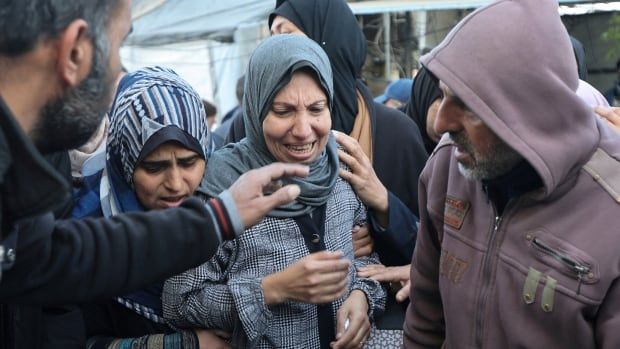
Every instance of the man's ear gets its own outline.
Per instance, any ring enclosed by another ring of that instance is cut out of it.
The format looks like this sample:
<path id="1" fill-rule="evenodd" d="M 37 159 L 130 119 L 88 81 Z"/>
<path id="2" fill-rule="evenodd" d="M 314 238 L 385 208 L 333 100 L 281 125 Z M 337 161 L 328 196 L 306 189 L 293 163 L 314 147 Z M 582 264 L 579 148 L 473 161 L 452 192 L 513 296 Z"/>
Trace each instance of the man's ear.
<path id="1" fill-rule="evenodd" d="M 58 76 L 62 83 L 69 87 L 75 87 L 87 76 L 91 68 L 94 48 L 92 40 L 88 33 L 88 23 L 82 19 L 77 19 L 70 23 L 63 31 L 59 33 L 57 41 L 57 61 L 56 63 Z"/>

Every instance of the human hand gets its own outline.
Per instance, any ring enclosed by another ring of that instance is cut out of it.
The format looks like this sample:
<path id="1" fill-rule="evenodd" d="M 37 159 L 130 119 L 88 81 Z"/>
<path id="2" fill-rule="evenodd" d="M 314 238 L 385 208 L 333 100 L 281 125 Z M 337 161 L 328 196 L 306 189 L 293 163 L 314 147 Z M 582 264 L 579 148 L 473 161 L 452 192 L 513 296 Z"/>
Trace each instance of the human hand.
<path id="1" fill-rule="evenodd" d="M 594 108 L 595 113 L 600 116 L 604 120 L 605 120 L 612 129 L 618 133 L 620 133 L 620 107 L 598 107 Z"/>
<path id="2" fill-rule="evenodd" d="M 362 202 L 374 210 L 378 215 L 388 213 L 388 191 L 378 178 L 368 157 L 365 155 L 357 141 L 353 138 L 343 133 L 337 131 L 333 131 L 337 142 L 343 147 L 345 151 L 338 149 L 339 159 L 349 167 L 350 171 L 340 170 L 340 176 L 351 184 L 357 194 Z M 382 227 L 387 225 L 380 221 Z"/>
<path id="3" fill-rule="evenodd" d="M 361 225 L 355 225 L 352 230 L 352 238 L 354 253 L 355 258 L 361 257 L 368 256 L 373 252 L 374 246 L 374 242 L 369 232 L 368 225 L 365 223 Z"/>
<path id="4" fill-rule="evenodd" d="M 299 260 L 282 271 L 264 277 L 261 282 L 265 303 L 269 305 L 279 304 L 291 300 L 314 304 L 320 304 L 327 303 L 339 298 L 347 290 L 350 261 L 344 258 L 342 251 L 323 251 L 313 253 Z"/>
<path id="5" fill-rule="evenodd" d="M 232 196 L 241 219 L 245 228 L 249 227 L 261 220 L 269 211 L 278 206 L 286 204 L 297 198 L 300 193 L 300 188 L 296 185 L 288 185 L 273 189 L 273 182 L 283 177 L 288 177 L 295 176 L 304 177 L 308 175 L 309 169 L 307 166 L 295 164 L 274 163 L 267 166 L 249 171 L 238 178 L 228 190 Z M 265 188 L 272 188 L 274 191 L 269 195 L 264 194 Z"/>
<path id="6" fill-rule="evenodd" d="M 199 345 L 199 349 L 230 349 L 233 347 L 224 340 L 230 338 L 230 334 L 226 332 L 219 330 L 193 329 L 198 339 Z"/>
<path id="7" fill-rule="evenodd" d="M 335 349 L 346 348 L 362 348 L 369 337 L 371 328 L 368 316 L 368 303 L 365 294 L 359 290 L 353 290 L 349 296 L 337 311 L 337 317 L 336 340 L 330 343 L 331 347 Z"/>
<path id="8" fill-rule="evenodd" d="M 368 278 L 381 282 L 388 282 L 392 285 L 396 283 L 400 287 L 396 295 L 396 299 L 399 303 L 409 298 L 411 264 L 402 266 L 388 267 L 381 264 L 374 264 L 362 267 L 358 269 L 357 274 L 359 277 Z"/>

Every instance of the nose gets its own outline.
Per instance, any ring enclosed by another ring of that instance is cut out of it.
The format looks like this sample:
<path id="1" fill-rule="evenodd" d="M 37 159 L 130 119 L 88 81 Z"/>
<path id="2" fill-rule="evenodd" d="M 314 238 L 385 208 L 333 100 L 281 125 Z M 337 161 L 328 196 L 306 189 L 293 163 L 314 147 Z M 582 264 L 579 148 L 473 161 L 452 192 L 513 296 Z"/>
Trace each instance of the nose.
<path id="1" fill-rule="evenodd" d="M 296 138 L 301 139 L 306 139 L 312 136 L 312 118 L 307 112 L 303 112 L 298 114 L 295 119 L 293 127 L 291 131 L 292 135 Z"/>
<path id="2" fill-rule="evenodd" d="M 463 110 L 457 106 L 451 104 L 451 102 L 444 98 L 441 103 L 437 112 L 436 117 L 433 124 L 433 128 L 436 133 L 440 135 L 447 132 L 457 132 L 462 129 L 462 125 L 461 121 Z"/>
<path id="3" fill-rule="evenodd" d="M 183 179 L 182 174 L 178 166 L 173 166 L 168 168 L 166 172 L 166 178 L 164 184 L 165 188 L 171 193 L 177 193 L 182 191 L 183 187 Z"/>

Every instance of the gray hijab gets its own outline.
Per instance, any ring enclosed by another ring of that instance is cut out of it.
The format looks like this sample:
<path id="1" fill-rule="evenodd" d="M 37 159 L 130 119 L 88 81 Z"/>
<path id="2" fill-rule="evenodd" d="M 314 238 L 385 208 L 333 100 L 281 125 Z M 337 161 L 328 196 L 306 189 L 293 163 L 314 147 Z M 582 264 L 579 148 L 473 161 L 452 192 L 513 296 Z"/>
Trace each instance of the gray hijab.
<path id="1" fill-rule="evenodd" d="M 246 77 L 243 104 L 246 137 L 237 143 L 230 144 L 214 153 L 209 160 L 202 185 L 208 195 L 215 196 L 233 184 L 243 173 L 278 161 L 270 153 L 264 140 L 262 124 L 277 93 L 289 83 L 294 73 L 303 68 L 314 72 L 329 101 L 330 111 L 333 103 L 333 87 L 331 65 L 323 49 L 311 39 L 297 35 L 277 35 L 264 40 L 253 53 L 249 61 Z M 339 166 L 336 143 L 331 133 L 325 149 L 310 166 L 309 177 L 284 179 L 285 184 L 293 183 L 300 186 L 301 193 L 297 200 L 290 204 L 273 209 L 267 216 L 282 218 L 294 217 L 309 213 L 326 202 L 338 178 Z"/>

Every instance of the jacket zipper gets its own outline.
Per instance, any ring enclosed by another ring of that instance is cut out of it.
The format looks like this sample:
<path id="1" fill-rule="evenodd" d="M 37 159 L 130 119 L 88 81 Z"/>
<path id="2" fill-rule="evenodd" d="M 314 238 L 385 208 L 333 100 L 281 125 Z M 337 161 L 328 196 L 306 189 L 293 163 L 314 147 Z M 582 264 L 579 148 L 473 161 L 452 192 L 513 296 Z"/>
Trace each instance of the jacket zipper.
<path id="1" fill-rule="evenodd" d="M 544 242 L 537 238 L 534 238 L 532 241 L 533 245 L 539 250 L 553 257 L 577 275 L 578 282 L 577 295 L 580 295 L 580 290 L 584 275 L 587 275 L 591 270 L 591 266 L 580 262 L 571 257 L 566 254 L 559 251 L 553 248 Z"/>
<path id="2" fill-rule="evenodd" d="M 475 331 L 475 340 L 476 348 L 482 348 L 482 342 L 484 323 L 484 311 L 485 313 L 487 295 L 491 281 L 491 276 L 492 265 L 491 261 L 492 257 L 495 253 L 495 242 L 498 234 L 497 234 L 502 220 L 502 216 L 498 215 L 494 205 L 491 203 L 495 217 L 493 227 L 493 229 L 489 238 L 489 249 L 485 255 L 483 260 L 482 275 L 483 280 L 477 303 L 478 304 L 475 321 L 476 326 Z"/>

